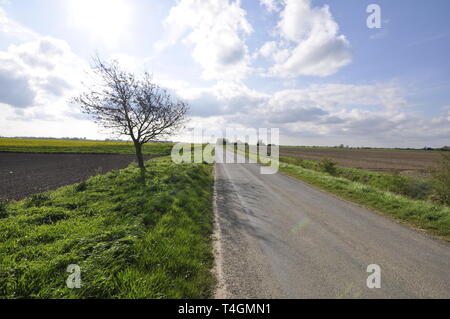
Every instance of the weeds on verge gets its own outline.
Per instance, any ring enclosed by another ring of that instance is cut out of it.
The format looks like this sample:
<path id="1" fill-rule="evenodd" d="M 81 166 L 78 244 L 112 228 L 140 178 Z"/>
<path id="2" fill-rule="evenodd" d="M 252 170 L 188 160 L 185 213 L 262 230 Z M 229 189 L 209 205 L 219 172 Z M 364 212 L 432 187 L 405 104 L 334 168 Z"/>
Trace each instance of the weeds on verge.
<path id="1" fill-rule="evenodd" d="M 82 192 L 86 190 L 87 188 L 87 183 L 84 181 L 80 183 L 75 187 L 75 191 L 78 192 Z"/>
<path id="2" fill-rule="evenodd" d="M 36 194 L 32 195 L 28 200 L 27 198 L 25 205 L 27 208 L 32 207 L 38 207 L 42 206 L 51 200 L 49 196 L 47 194 L 43 193 L 39 194 Z"/>
<path id="3" fill-rule="evenodd" d="M 322 171 L 334 176 L 336 175 L 337 171 L 336 165 L 337 163 L 332 160 L 328 158 L 323 158 L 319 164 L 319 166 Z"/>
<path id="4" fill-rule="evenodd" d="M 436 167 L 431 170 L 432 179 L 433 183 L 433 190 L 432 197 L 435 201 L 445 205 L 450 206 L 450 155 L 446 154 L 441 154 L 441 159 Z"/>
<path id="5" fill-rule="evenodd" d="M 0 198 L 0 219 L 7 217 L 7 209 L 8 201 L 6 199 Z"/>

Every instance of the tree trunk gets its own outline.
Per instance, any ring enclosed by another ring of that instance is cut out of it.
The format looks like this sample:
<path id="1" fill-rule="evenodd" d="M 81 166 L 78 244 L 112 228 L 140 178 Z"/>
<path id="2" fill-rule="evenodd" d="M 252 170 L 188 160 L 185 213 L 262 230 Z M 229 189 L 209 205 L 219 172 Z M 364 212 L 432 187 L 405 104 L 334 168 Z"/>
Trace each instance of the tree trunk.
<path id="1" fill-rule="evenodd" d="M 145 169 L 144 160 L 142 152 L 142 144 L 138 143 L 135 143 L 136 155 L 138 163 L 138 165 L 141 171 L 141 178 L 142 182 L 145 182 Z"/>

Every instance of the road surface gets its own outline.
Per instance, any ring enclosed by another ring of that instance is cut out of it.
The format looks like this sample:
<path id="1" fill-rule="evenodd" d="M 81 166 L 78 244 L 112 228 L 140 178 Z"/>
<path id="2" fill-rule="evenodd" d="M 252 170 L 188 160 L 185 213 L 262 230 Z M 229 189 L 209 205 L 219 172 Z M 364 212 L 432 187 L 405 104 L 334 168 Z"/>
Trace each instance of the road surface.
<path id="1" fill-rule="evenodd" d="M 259 164 L 219 164 L 215 165 L 216 185 L 217 254 L 219 285 L 216 297 L 221 298 L 450 298 L 450 245 L 402 225 L 360 206 L 337 198 L 325 192 L 281 174 L 261 175 Z M 367 267 L 372 264 L 379 265 L 381 270 L 381 288 L 368 289 L 367 284 Z M 217 148 L 217 156 L 222 156 L 222 148 Z"/>

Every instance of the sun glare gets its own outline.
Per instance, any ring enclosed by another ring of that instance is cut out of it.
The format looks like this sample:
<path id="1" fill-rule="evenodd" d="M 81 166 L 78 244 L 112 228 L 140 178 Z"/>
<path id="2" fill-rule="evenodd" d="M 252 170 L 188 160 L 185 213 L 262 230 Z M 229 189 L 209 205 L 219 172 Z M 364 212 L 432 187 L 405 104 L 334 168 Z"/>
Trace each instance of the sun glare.
<path id="1" fill-rule="evenodd" d="M 132 11 L 131 2 L 126 0 L 69 0 L 68 7 L 70 19 L 70 23 L 74 26 L 84 30 L 97 40 L 101 41 L 108 45 L 117 45 L 123 35 L 126 34 L 130 26 Z"/>

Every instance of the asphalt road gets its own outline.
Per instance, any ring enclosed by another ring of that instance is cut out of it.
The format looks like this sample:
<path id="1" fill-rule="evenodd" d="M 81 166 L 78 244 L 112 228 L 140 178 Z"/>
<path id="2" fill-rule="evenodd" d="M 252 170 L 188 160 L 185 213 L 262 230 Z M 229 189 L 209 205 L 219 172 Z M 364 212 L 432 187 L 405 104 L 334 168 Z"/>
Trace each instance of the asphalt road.
<path id="1" fill-rule="evenodd" d="M 450 298 L 450 244 L 432 238 L 355 204 L 337 198 L 325 192 L 281 174 L 261 175 L 259 164 L 215 164 L 216 186 L 217 234 L 219 286 L 216 296 L 220 298 Z M 369 275 L 367 266 L 375 263 L 381 267 L 381 288 L 368 289 L 366 281 Z M 217 156 L 221 156 L 221 149 L 217 148 Z"/>

